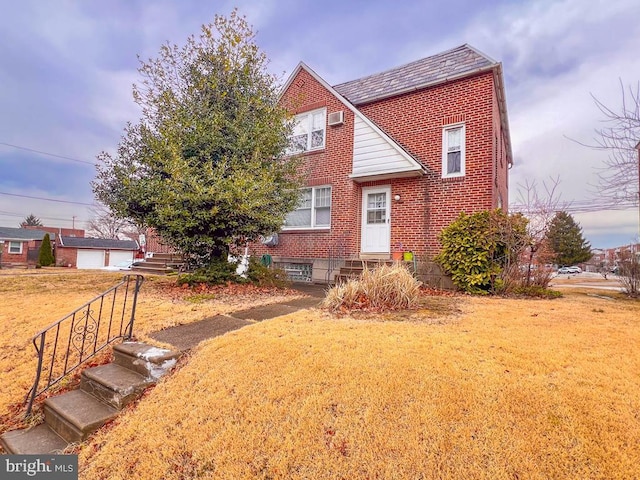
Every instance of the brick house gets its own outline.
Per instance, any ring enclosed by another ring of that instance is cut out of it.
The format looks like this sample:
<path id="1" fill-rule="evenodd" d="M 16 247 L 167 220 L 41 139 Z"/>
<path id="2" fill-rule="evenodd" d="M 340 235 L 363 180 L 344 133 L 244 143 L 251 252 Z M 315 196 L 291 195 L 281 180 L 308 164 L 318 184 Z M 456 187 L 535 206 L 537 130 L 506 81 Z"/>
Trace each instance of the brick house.
<path id="1" fill-rule="evenodd" d="M 296 118 L 291 153 L 303 155 L 306 180 L 299 208 L 290 213 L 279 235 L 251 248 L 253 255 L 269 254 L 274 262 L 290 270 L 299 270 L 305 280 L 330 281 L 335 273 L 336 259 L 391 258 L 395 251 L 411 251 L 420 259 L 434 256 L 439 250 L 438 234 L 463 211 L 470 213 L 485 209 L 508 208 L 508 169 L 513 164 L 501 62 L 495 61 L 468 45 L 461 46 L 375 75 L 332 86 L 301 61 L 284 86 L 281 101 Z"/>
<path id="2" fill-rule="evenodd" d="M 23 228 L 0 227 L 0 266 L 4 267 L 25 266 L 30 264 L 35 265 L 38 261 L 39 250 L 43 239 L 46 233 L 49 233 L 52 246 L 55 242 L 56 238 L 56 234 L 52 232 L 48 232 L 43 229 Z"/>

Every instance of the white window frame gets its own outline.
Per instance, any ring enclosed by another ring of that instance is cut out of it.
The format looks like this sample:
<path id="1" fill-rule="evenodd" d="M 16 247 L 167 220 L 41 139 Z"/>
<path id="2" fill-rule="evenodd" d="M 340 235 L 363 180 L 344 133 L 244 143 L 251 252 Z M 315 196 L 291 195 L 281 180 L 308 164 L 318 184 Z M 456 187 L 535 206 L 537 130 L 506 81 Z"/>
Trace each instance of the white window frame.
<path id="1" fill-rule="evenodd" d="M 23 252 L 23 242 L 19 241 L 9 241 L 8 244 L 8 254 L 22 254 Z M 15 245 L 16 243 L 18 246 L 18 251 L 12 251 L 12 249 Z"/>
<path id="2" fill-rule="evenodd" d="M 290 146 L 288 152 L 292 154 L 316 151 L 325 149 L 326 144 L 327 116 L 327 111 L 326 106 L 322 108 L 313 110 L 302 113 L 295 116 L 293 122 L 294 133 L 297 125 L 304 125 L 307 132 L 306 144 L 304 148 L 294 148 L 293 139 L 296 135 L 292 134 Z M 322 141 L 321 145 L 312 146 L 313 119 L 315 115 L 322 115 Z"/>
<path id="3" fill-rule="evenodd" d="M 315 230 L 322 229 L 326 230 L 331 228 L 332 191 L 331 185 L 320 185 L 322 186 L 307 187 L 300 189 L 301 192 L 307 190 L 311 191 L 311 225 L 301 225 L 295 226 L 286 224 L 286 219 L 282 230 Z M 327 208 L 324 205 L 320 206 L 316 205 L 317 193 L 323 189 L 329 189 L 329 224 L 317 224 L 317 217 L 316 213 L 318 208 Z"/>
<path id="4" fill-rule="evenodd" d="M 442 178 L 452 178 L 464 176 L 466 171 L 466 128 L 465 123 L 458 123 L 444 126 L 442 132 Z M 449 132 L 457 129 L 461 129 L 460 150 L 460 172 L 447 173 L 448 166 L 449 140 Z"/>

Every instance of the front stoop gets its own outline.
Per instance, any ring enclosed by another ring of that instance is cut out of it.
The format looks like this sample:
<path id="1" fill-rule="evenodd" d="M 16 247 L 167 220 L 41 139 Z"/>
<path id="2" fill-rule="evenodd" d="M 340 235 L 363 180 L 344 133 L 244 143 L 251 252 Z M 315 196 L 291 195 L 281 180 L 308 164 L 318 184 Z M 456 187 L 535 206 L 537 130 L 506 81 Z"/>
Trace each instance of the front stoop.
<path id="1" fill-rule="evenodd" d="M 155 383 L 175 365 L 180 353 L 151 346 L 140 342 L 125 342 L 114 347 L 114 363 L 94 367 L 84 370 L 81 376 L 80 389 L 49 398 L 44 403 L 45 423 L 32 428 L 8 432 L 0 436 L 0 444 L 8 454 L 27 454 L 60 453 L 71 443 L 81 442 L 103 425 L 117 416 L 120 410 L 140 396 L 145 389 Z"/>

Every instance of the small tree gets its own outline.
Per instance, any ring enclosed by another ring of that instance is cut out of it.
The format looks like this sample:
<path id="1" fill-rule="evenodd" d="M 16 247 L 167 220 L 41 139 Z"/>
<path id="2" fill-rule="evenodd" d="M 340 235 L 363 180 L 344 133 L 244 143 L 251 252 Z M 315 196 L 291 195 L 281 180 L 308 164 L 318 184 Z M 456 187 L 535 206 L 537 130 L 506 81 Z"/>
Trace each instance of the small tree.
<path id="1" fill-rule="evenodd" d="M 589 260 L 592 256 L 590 243 L 584 239 L 581 228 L 575 221 L 571 215 L 564 211 L 559 211 L 555 216 L 551 222 L 546 237 L 550 248 L 553 253 L 553 262 L 559 265 L 571 265 Z"/>
<path id="2" fill-rule="evenodd" d="M 48 266 L 52 265 L 55 261 L 53 254 L 49 233 L 46 233 L 41 244 L 39 251 L 39 258 L 38 263 L 42 266 Z"/>
<path id="3" fill-rule="evenodd" d="M 20 226 L 24 228 L 26 226 L 43 226 L 41 220 L 34 215 L 33 214 L 29 214 L 20 224 Z"/>
<path id="4" fill-rule="evenodd" d="M 458 288 L 471 293 L 495 293 L 504 289 L 505 284 L 503 276 L 504 269 L 511 270 L 512 266 L 516 265 L 523 246 L 527 244 L 526 218 L 519 214 L 509 216 L 500 209 L 491 211 L 483 211 L 468 215 L 462 212 L 456 220 L 442 231 L 440 238 L 442 249 L 435 259 L 452 277 L 452 281 Z"/>
<path id="5" fill-rule="evenodd" d="M 624 290 L 629 296 L 636 297 L 640 296 L 640 252 L 634 252 L 634 248 L 621 253 L 618 260 L 617 271 L 618 277 L 622 285 Z"/>
<path id="6" fill-rule="evenodd" d="M 278 85 L 266 68 L 268 59 L 255 43 L 253 30 L 235 10 L 228 19 L 217 15 L 213 25 L 203 26 L 199 38 L 190 37 L 184 47 L 163 45 L 158 59 L 142 62 L 139 71 L 143 78 L 141 84 L 134 86 L 134 99 L 142 108 L 142 118 L 138 124 L 127 126 L 115 157 L 102 152 L 96 181 L 92 183 L 95 196 L 119 217 L 131 219 L 136 225 L 155 228 L 164 239 L 200 265 L 225 263 L 230 246 L 245 243 L 280 229 L 288 212 L 295 208 L 299 200 L 298 159 L 285 154 L 292 126 L 286 111 L 278 102 Z"/>
<path id="7" fill-rule="evenodd" d="M 541 188 L 536 181 L 527 181 L 522 185 L 518 185 L 518 195 L 519 205 L 512 206 L 528 218 L 527 230 L 528 234 L 528 242 L 521 258 L 521 263 L 517 272 L 517 283 L 523 283 L 525 287 L 534 286 L 547 287 L 552 277 L 552 271 L 547 265 L 553 262 L 553 252 L 548 244 L 547 235 L 550 225 L 556 213 L 567 208 L 567 203 L 562 201 L 558 189 L 560 182 L 560 177 L 552 177 L 542 183 Z M 525 271 L 525 275 L 522 279 L 520 266 Z"/>
<path id="8" fill-rule="evenodd" d="M 90 219 L 87 223 L 87 235 L 94 238 L 113 239 L 120 239 L 124 236 L 127 237 L 141 233 L 137 227 L 129 220 L 120 218 L 110 211 L 109 208 L 103 205 L 98 204 L 89 209 L 92 215 Z"/>

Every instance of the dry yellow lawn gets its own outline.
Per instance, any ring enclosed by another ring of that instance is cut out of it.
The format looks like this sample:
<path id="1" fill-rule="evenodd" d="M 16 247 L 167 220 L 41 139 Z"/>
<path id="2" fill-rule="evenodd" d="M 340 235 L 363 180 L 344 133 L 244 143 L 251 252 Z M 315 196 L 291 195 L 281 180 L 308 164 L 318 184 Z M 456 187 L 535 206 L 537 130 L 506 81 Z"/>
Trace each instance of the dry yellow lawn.
<path id="1" fill-rule="evenodd" d="M 631 479 L 640 477 L 640 302 L 614 299 L 564 289 L 565 298 L 547 301 L 462 297 L 434 300 L 438 314 L 428 309 L 398 321 L 367 318 L 336 318 L 312 309 L 256 324 L 201 344 L 184 366 L 153 389 L 134 410 L 122 415 L 113 427 L 98 434 L 80 450 L 81 479 L 176 479 L 180 478 L 265 479 Z M 197 311 L 216 308 L 214 302 L 192 305 Z M 452 302 L 456 312 L 443 314 L 447 302 Z M 173 309 L 163 308 L 159 316 L 173 316 Z M 1 365 L 3 393 L 8 378 Z"/>
<path id="2" fill-rule="evenodd" d="M 30 341 L 31 337 L 41 329 L 58 320 L 117 283 L 124 276 L 119 273 L 66 270 L 51 268 L 39 270 L 0 270 L 0 416 L 6 414 L 10 405 L 22 401 L 34 380 L 37 359 L 34 348 Z M 211 301 L 203 301 L 202 296 L 194 295 L 190 299 L 184 295 L 168 296 L 162 287 L 175 282 L 175 278 L 148 276 L 142 286 L 138 304 L 134 332 L 138 338 L 145 340 L 148 333 L 179 324 L 189 323 L 214 315 L 250 307 L 257 303 L 268 303 L 280 301 L 282 297 L 266 295 L 238 300 L 222 296 Z"/>

